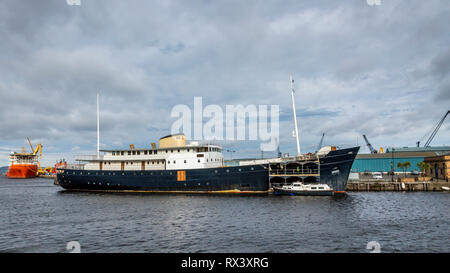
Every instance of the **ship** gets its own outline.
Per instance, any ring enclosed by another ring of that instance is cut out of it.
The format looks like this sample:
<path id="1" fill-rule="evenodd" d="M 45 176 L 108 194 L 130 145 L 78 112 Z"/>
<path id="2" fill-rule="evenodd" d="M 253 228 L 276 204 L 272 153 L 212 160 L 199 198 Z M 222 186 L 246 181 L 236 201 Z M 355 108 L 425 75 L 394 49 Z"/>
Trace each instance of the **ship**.
<path id="1" fill-rule="evenodd" d="M 224 160 L 221 146 L 210 144 L 203 144 L 193 141 L 186 145 L 186 138 L 184 134 L 174 134 L 160 138 L 158 148 L 154 142 L 152 147 L 136 149 L 133 144 L 127 149 L 98 150 L 103 154 L 76 158 L 80 163 L 73 166 L 69 165 L 58 169 L 55 183 L 65 189 L 75 191 L 139 192 L 178 193 L 223 193 L 254 194 L 267 193 L 269 189 L 269 177 L 268 166 L 260 164 L 244 166 L 224 167 Z"/>
<path id="2" fill-rule="evenodd" d="M 330 186 L 326 184 L 304 184 L 300 182 L 296 182 L 291 185 L 286 185 L 279 188 L 278 187 L 274 187 L 274 194 L 277 195 L 289 195 L 294 196 L 292 195 L 311 196 L 330 196 L 334 194 L 334 192 Z"/>
<path id="3" fill-rule="evenodd" d="M 336 147 L 323 147 L 318 153 L 303 155 L 299 158 L 280 158 L 269 160 L 247 162 L 243 161 L 239 166 L 225 166 L 221 146 L 210 144 L 200 144 L 194 141 L 187 144 L 184 134 L 173 134 L 159 139 L 159 149 L 155 144 L 151 147 L 135 149 L 133 144 L 127 149 L 99 150 L 102 155 L 80 156 L 76 159 L 81 163 L 73 165 L 68 164 L 63 168 L 58 168 L 55 184 L 67 190 L 84 191 L 133 192 L 158 192 L 167 193 L 171 192 L 196 193 L 269 193 L 277 186 L 287 185 L 293 182 L 300 181 L 304 183 L 327 184 L 332 190 L 334 194 L 344 193 L 352 164 L 359 148 L 336 149 Z"/>
<path id="4" fill-rule="evenodd" d="M 39 163 L 38 161 L 38 157 L 42 156 L 42 145 L 40 144 L 37 145 L 36 149 L 33 149 L 31 142 L 27 136 L 32 152 L 30 153 L 26 152 L 24 147 L 21 153 L 15 152 L 11 152 L 9 158 L 10 163 L 6 176 L 9 178 L 16 179 L 33 178 L 38 175 L 38 167 Z"/>
<path id="5" fill-rule="evenodd" d="M 356 147 L 340 149 L 334 146 L 327 146 L 322 148 L 316 153 L 301 154 L 294 98 L 293 80 L 291 74 L 291 92 L 297 149 L 297 157 L 279 157 L 272 160 L 252 161 L 242 162 L 237 166 L 225 166 L 222 147 L 214 144 L 200 144 L 194 140 L 187 144 L 185 135 L 181 133 L 169 135 L 159 139 L 158 148 L 154 142 L 150 147 L 135 149 L 134 144 L 127 149 L 100 150 L 99 116 L 98 95 L 97 96 L 97 155 L 79 158 L 80 164 L 58 168 L 55 183 L 67 190 L 92 191 L 168 192 L 215 193 L 264 193 L 273 192 L 273 188 L 296 182 L 326 184 L 332 189 L 333 193 L 344 193 L 352 164 L 360 148 Z"/>

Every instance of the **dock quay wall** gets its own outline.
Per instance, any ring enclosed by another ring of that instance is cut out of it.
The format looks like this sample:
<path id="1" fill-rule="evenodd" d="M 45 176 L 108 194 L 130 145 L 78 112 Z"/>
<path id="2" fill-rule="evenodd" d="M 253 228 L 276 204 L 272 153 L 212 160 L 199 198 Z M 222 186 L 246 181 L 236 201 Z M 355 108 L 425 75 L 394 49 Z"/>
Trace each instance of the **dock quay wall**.
<path id="1" fill-rule="evenodd" d="M 450 188 L 450 182 L 443 181 L 441 182 L 431 182 L 427 181 L 425 182 L 421 181 L 409 182 L 404 182 L 370 181 L 363 181 L 348 181 L 346 191 L 351 192 L 355 192 L 362 191 L 366 192 L 389 191 L 420 191 L 433 192 L 444 191 L 442 187 Z"/>

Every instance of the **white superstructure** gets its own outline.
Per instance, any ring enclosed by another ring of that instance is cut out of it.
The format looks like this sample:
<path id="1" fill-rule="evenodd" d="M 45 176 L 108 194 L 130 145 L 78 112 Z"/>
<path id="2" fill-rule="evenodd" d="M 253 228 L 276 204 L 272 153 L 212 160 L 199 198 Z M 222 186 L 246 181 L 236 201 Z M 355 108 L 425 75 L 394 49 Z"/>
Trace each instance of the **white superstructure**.
<path id="1" fill-rule="evenodd" d="M 188 145 L 185 144 L 184 135 L 180 134 L 176 135 L 171 135 L 160 139 L 160 148 L 154 148 L 134 149 L 134 147 L 124 150 L 120 149 L 106 150 L 100 150 L 104 154 L 99 157 L 95 156 L 84 157 L 80 157 L 76 160 L 87 162 L 84 166 L 84 170 L 108 170 L 123 171 L 162 170 L 177 170 L 206 168 L 223 167 L 223 160 L 222 147 L 216 145 L 208 144 L 200 145 L 194 142 Z"/>

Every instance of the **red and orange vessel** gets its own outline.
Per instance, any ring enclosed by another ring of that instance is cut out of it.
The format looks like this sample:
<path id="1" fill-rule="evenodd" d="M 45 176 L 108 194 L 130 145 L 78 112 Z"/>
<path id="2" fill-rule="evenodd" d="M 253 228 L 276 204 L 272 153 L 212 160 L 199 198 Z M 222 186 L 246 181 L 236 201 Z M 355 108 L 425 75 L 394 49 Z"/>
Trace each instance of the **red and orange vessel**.
<path id="1" fill-rule="evenodd" d="M 37 165 L 37 157 L 36 155 L 21 153 L 10 153 L 10 163 L 9 168 L 6 174 L 7 178 L 29 178 L 36 177 L 38 168 Z"/>
<path id="2" fill-rule="evenodd" d="M 30 145 L 32 149 L 32 153 L 26 153 L 24 148 L 21 153 L 13 152 L 10 153 L 10 164 L 6 176 L 9 178 L 32 178 L 38 176 L 38 151 L 42 156 L 41 144 L 39 144 L 34 151 L 30 141 Z"/>

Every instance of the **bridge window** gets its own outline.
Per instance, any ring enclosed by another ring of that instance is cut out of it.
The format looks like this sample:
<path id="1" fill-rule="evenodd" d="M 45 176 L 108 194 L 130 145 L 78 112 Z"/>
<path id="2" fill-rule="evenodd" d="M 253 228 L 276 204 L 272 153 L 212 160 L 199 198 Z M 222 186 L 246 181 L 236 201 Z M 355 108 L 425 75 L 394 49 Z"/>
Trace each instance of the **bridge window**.
<path id="1" fill-rule="evenodd" d="M 131 151 L 128 151 L 128 155 L 131 155 Z"/>

